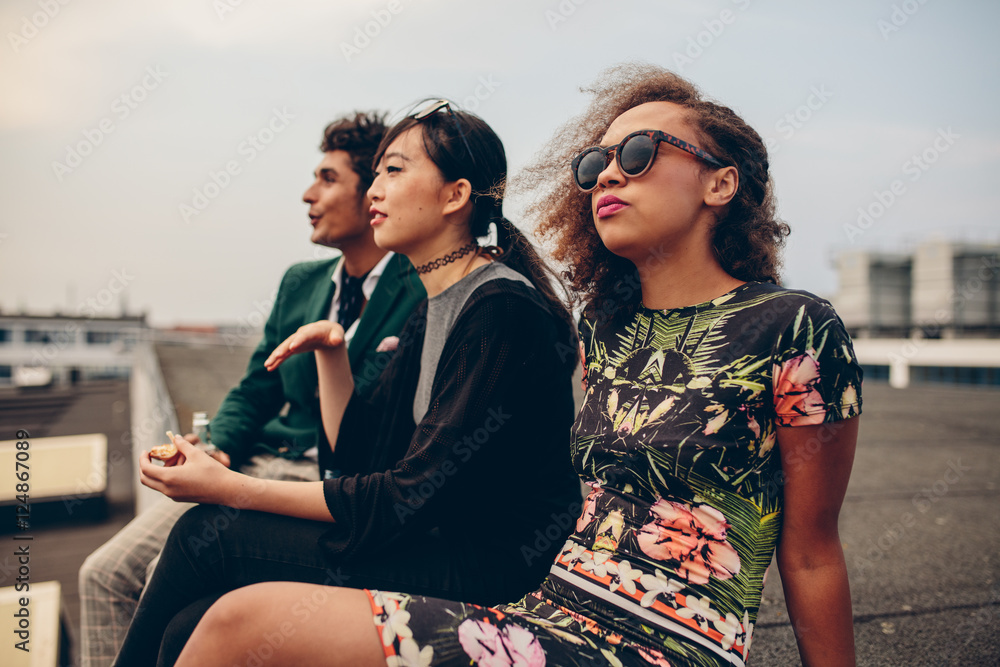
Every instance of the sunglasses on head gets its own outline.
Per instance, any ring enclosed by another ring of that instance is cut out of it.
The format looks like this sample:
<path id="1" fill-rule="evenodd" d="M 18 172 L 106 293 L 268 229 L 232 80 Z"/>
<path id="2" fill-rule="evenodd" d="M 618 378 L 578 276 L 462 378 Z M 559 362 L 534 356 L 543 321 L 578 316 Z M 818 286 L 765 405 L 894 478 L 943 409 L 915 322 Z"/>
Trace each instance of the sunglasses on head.
<path id="1" fill-rule="evenodd" d="M 470 146 L 465 136 L 458 118 L 452 109 L 451 104 L 448 100 L 440 99 L 431 102 L 424 108 L 410 115 L 410 117 L 419 122 L 425 119 L 443 109 L 447 111 L 452 119 L 459 134 L 466 148 L 470 160 L 475 164 L 475 159 Z"/>
<path id="2" fill-rule="evenodd" d="M 574 181 L 579 189 L 584 192 L 590 192 L 597 188 L 599 176 L 611 162 L 613 152 L 620 171 L 627 176 L 632 177 L 640 176 L 650 169 L 655 160 L 660 142 L 666 142 L 697 157 L 714 166 L 721 168 L 726 166 L 717 159 L 701 149 L 667 133 L 655 130 L 641 130 L 628 135 L 619 144 L 606 147 L 595 146 L 585 149 L 573 161 L 571 167 Z"/>

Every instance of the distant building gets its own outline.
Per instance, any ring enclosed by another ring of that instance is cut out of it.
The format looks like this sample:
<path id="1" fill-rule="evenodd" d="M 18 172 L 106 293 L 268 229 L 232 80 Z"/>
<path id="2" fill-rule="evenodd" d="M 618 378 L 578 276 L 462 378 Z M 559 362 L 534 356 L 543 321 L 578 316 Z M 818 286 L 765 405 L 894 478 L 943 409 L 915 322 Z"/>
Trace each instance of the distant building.
<path id="1" fill-rule="evenodd" d="M 855 251 L 844 253 L 836 258 L 839 285 L 837 295 L 832 302 L 854 338 L 875 337 L 903 337 L 908 335 L 912 326 L 912 258 L 908 256 L 876 252 Z"/>
<path id="2" fill-rule="evenodd" d="M 912 279 L 913 327 L 920 329 L 923 336 L 931 338 L 995 338 L 1000 337 L 1000 245 L 956 244 L 936 242 L 920 245 L 914 254 Z"/>
<path id="3" fill-rule="evenodd" d="M 894 386 L 906 386 L 911 380 L 1000 385 L 1000 244 L 941 241 L 922 242 L 911 254 L 860 250 L 843 252 L 835 258 L 839 287 L 833 303 L 855 341 L 855 349 L 866 370 L 866 377 L 889 379 Z"/>
<path id="4" fill-rule="evenodd" d="M 59 315 L 34 315 L 22 314 L 0 314 L 0 386 L 46 384 L 71 384 L 92 379 L 115 377 L 128 377 L 133 361 L 133 349 L 144 336 L 147 329 L 145 315 L 116 317 L 74 317 Z"/>
<path id="5" fill-rule="evenodd" d="M 260 330 L 248 323 L 201 326 L 178 326 L 167 329 L 151 329 L 144 316 L 98 317 L 71 317 L 60 315 L 0 314 L 0 386 L 43 387 L 50 385 L 71 385 L 104 378 L 128 378 L 131 427 L 127 436 L 131 445 L 133 469 L 138 469 L 139 453 L 163 442 L 167 429 L 181 434 L 190 430 L 192 411 L 214 411 L 230 388 L 237 383 L 260 336 Z M 140 483 L 136 475 L 133 482 L 137 513 L 163 498 Z M 8 390 L 5 401 L 16 395 Z M 64 396 L 67 392 L 51 392 Z"/>
<path id="6" fill-rule="evenodd" d="M 907 337 L 914 335 L 929 338 L 1000 338 L 1000 245 L 974 244 L 959 244 L 943 241 L 922 243 L 912 254 L 859 251 L 843 252 L 836 259 L 839 287 L 833 302 L 851 334 L 856 338 L 879 337 Z"/>

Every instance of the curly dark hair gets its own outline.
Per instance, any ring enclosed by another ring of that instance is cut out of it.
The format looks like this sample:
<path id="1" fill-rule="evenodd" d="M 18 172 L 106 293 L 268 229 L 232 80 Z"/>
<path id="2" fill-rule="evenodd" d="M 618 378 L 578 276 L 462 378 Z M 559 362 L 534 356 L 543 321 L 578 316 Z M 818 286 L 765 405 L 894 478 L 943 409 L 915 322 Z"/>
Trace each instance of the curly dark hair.
<path id="1" fill-rule="evenodd" d="M 358 192 L 363 195 L 371 185 L 374 179 L 372 165 L 374 156 L 386 130 L 385 119 L 387 115 L 383 112 L 374 111 L 370 112 L 354 112 L 353 116 L 346 116 L 332 122 L 325 128 L 320 148 L 323 152 L 342 150 L 350 154 L 353 168 L 359 177 Z"/>
<path id="2" fill-rule="evenodd" d="M 718 218 L 713 231 L 713 244 L 723 270 L 739 280 L 779 283 L 780 251 L 790 231 L 788 225 L 777 219 L 766 146 L 760 136 L 729 108 L 704 98 L 695 85 L 667 70 L 654 65 L 629 63 L 608 68 L 590 87 L 582 89 L 594 97 L 585 112 L 562 126 L 532 164 L 525 168 L 512 183 L 520 190 L 531 190 L 533 197 L 526 214 L 538 222 L 535 232 L 540 238 L 554 240 L 553 258 L 569 267 L 564 275 L 580 296 L 588 310 L 598 309 L 606 315 L 633 314 L 641 302 L 638 269 L 632 262 L 610 252 L 598 236 L 592 216 L 591 194 L 580 192 L 575 186 L 568 166 L 579 150 L 599 143 L 612 121 L 627 110 L 647 102 L 667 101 L 686 107 L 690 124 L 696 129 L 699 146 L 728 166 L 736 166 L 740 174 L 737 193 Z"/>

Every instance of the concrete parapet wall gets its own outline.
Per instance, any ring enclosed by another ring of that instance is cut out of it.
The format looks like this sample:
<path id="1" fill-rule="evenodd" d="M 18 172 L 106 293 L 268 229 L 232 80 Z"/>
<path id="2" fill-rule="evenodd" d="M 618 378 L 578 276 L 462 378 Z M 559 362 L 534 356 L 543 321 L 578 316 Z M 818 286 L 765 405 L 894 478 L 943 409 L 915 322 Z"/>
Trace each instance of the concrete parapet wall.
<path id="1" fill-rule="evenodd" d="M 860 363 L 866 365 L 887 365 L 890 369 L 890 385 L 901 388 L 909 385 L 909 367 L 914 366 L 972 367 L 1000 368 L 1000 339 L 988 339 L 937 340 L 916 338 L 902 339 L 872 339 L 854 340 L 854 349 Z"/>
<path id="2" fill-rule="evenodd" d="M 135 510 L 138 515 L 164 496 L 142 485 L 138 475 L 140 453 L 166 441 L 165 431 L 181 432 L 175 408 L 168 392 L 152 342 L 144 341 L 136 347 L 130 385 L 132 440 L 132 458 L 135 472 Z"/>

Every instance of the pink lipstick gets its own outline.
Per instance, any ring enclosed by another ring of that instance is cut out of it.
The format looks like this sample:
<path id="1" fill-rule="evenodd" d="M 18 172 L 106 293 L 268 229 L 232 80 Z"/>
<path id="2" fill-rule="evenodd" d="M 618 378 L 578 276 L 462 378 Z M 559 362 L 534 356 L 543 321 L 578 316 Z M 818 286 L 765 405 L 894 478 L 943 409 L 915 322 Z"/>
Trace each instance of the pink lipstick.
<path id="1" fill-rule="evenodd" d="M 627 203 L 612 195 L 604 195 L 597 202 L 596 212 L 598 218 L 605 218 L 628 206 Z"/>

